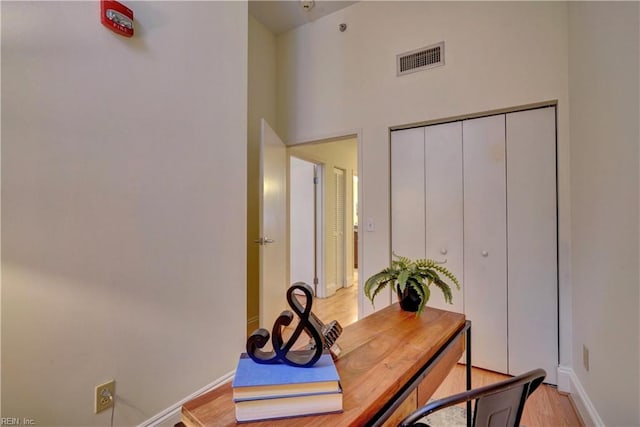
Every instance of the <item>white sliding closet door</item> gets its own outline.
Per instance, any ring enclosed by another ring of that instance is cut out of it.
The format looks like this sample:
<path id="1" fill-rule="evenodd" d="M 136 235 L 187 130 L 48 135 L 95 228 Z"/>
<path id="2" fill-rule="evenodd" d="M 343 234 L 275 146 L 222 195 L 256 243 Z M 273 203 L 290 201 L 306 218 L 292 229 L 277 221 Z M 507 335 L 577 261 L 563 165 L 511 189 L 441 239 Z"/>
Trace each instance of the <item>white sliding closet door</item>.
<path id="1" fill-rule="evenodd" d="M 472 357 L 473 365 L 503 373 L 508 373 L 507 358 L 507 281 L 506 222 L 505 131 L 505 115 L 499 115 L 463 121 L 464 212 L 464 277 L 465 281 L 464 298 L 466 317 L 472 321 Z"/>
<path id="2" fill-rule="evenodd" d="M 429 126 L 425 128 L 425 158 L 426 218 L 426 257 L 445 262 L 444 266 L 454 274 L 462 285 L 463 281 L 463 240 L 462 147 L 462 122 L 456 122 Z M 428 305 L 433 307 L 456 312 L 463 312 L 464 308 L 462 290 L 458 291 L 452 286 L 453 298 L 453 305 L 446 303 L 442 294 L 436 287 L 432 287 L 432 292 Z"/>
<path id="3" fill-rule="evenodd" d="M 392 249 L 396 254 L 412 258 L 425 258 L 425 201 L 424 128 L 416 128 L 391 132 L 391 208 L 392 230 Z"/>
<path id="4" fill-rule="evenodd" d="M 555 122 L 555 107 L 545 108 L 506 114 L 507 154 L 508 246 L 508 274 L 509 374 L 516 375 L 539 366 L 547 371 L 546 382 L 557 384 L 558 347 L 557 274 L 556 168 Z"/>
<path id="5" fill-rule="evenodd" d="M 441 293 L 434 288 L 428 306 L 465 313 L 472 324 L 472 360 L 474 366 L 514 375 L 539 367 L 547 370 L 547 382 L 557 384 L 558 343 L 556 149 L 555 106 L 391 132 L 391 151 L 392 251 L 411 258 L 429 258 L 446 261 L 446 265 L 462 283 L 462 291 L 454 291 L 453 305 L 445 304 Z"/>

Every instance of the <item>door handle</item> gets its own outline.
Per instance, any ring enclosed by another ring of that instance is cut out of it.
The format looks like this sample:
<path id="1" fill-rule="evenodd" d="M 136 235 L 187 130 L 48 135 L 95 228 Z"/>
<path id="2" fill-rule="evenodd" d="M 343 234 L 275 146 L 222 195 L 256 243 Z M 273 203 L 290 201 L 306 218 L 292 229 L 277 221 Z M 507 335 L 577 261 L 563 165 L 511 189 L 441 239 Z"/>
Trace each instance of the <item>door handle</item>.
<path id="1" fill-rule="evenodd" d="M 276 242 L 272 239 L 266 238 L 260 237 L 262 238 L 256 239 L 252 242 L 262 245 L 270 244 Z"/>

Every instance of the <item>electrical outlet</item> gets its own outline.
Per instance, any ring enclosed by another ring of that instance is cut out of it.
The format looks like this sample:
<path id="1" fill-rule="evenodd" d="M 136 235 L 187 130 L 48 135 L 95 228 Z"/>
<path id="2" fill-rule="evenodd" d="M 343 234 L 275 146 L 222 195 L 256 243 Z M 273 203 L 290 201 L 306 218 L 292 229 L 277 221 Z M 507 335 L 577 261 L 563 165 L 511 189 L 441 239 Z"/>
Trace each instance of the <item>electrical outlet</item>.
<path id="1" fill-rule="evenodd" d="M 583 345 L 583 363 L 584 367 L 587 372 L 589 371 L 589 349 L 585 346 L 587 345 Z"/>
<path id="2" fill-rule="evenodd" d="M 115 380 L 111 380 L 95 387 L 95 415 L 105 410 L 110 408 L 114 405 L 115 389 Z"/>

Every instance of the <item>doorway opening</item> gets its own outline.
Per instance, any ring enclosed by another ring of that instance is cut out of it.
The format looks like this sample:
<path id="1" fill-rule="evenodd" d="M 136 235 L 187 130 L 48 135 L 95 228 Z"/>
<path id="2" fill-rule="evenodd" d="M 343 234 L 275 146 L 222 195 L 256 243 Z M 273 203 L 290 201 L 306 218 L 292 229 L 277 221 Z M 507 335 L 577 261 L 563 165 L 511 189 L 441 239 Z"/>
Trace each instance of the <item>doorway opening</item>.
<path id="1" fill-rule="evenodd" d="M 327 321 L 336 319 L 344 326 L 358 319 L 358 291 L 357 186 L 358 164 L 358 143 L 356 136 L 288 146 L 290 174 L 289 215 L 290 255 L 290 282 L 302 281 L 310 284 L 315 289 L 317 298 L 313 310 L 320 318 Z"/>

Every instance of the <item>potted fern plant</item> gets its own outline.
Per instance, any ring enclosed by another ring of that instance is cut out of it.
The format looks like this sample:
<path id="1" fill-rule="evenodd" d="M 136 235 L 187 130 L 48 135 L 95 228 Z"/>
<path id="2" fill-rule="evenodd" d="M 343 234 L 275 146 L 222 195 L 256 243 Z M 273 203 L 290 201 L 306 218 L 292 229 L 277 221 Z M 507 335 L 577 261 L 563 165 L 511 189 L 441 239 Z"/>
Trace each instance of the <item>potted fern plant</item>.
<path id="1" fill-rule="evenodd" d="M 406 311 L 416 312 L 416 316 L 422 313 L 430 296 L 430 285 L 434 285 L 442 291 L 446 302 L 452 303 L 452 290 L 450 285 L 442 279 L 448 279 L 456 288 L 461 289 L 458 280 L 451 272 L 440 263 L 431 259 L 422 259 L 412 260 L 406 257 L 399 256 L 394 253 L 394 259 L 390 266 L 368 278 L 364 285 L 364 293 L 372 304 L 376 296 L 388 285 L 394 286 L 402 309 Z"/>

